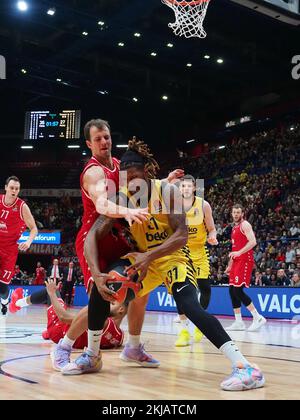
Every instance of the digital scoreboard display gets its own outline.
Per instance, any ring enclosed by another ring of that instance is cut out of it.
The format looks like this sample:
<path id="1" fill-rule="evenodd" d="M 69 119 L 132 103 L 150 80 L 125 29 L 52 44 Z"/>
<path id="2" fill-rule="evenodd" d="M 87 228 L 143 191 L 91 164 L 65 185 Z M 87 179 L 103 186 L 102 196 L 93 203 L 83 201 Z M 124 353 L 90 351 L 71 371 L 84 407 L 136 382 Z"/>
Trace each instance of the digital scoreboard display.
<path id="1" fill-rule="evenodd" d="M 59 112 L 43 111 L 32 111 L 26 113 L 25 124 L 25 134 L 24 136 L 25 140 L 78 140 L 80 137 L 81 110 L 67 110 Z"/>

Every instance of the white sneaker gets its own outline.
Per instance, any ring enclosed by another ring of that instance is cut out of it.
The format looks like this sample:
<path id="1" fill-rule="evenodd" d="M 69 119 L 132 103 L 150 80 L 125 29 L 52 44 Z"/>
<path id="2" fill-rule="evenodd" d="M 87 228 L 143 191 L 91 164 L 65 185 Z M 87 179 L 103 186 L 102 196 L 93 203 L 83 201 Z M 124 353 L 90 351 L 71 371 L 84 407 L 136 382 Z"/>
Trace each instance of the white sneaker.
<path id="1" fill-rule="evenodd" d="M 245 325 L 243 321 L 235 321 L 234 323 L 227 328 L 225 329 L 228 331 L 244 331 L 246 329 Z"/>
<path id="2" fill-rule="evenodd" d="M 266 325 L 267 320 L 262 316 L 256 320 L 253 320 L 253 321 L 251 325 L 248 329 L 247 331 L 249 332 L 253 332 L 259 330 L 265 323 Z"/>

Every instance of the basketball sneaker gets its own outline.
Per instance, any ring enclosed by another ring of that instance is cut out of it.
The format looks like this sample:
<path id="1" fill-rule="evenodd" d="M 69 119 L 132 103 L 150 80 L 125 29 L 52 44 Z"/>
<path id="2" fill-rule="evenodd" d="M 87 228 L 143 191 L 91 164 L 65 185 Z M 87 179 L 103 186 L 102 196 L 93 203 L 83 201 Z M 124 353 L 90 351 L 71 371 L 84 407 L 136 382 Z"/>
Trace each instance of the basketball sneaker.
<path id="1" fill-rule="evenodd" d="M 102 368 L 103 363 L 102 362 L 102 358 L 100 352 L 98 356 L 92 356 L 85 352 L 78 357 L 75 361 L 67 364 L 61 370 L 62 375 L 79 375 L 87 373 L 95 373 L 99 372 Z"/>
<path id="2" fill-rule="evenodd" d="M 196 327 L 195 326 L 194 335 L 194 343 L 200 343 L 203 337 L 203 333 Z"/>
<path id="3" fill-rule="evenodd" d="M 179 332 L 177 341 L 175 342 L 175 346 L 178 347 L 185 347 L 190 345 L 191 344 L 190 341 L 191 337 L 189 332 L 187 329 L 183 329 Z"/>
<path id="4" fill-rule="evenodd" d="M 6 316 L 7 312 L 7 305 L 4 305 L 2 302 L 1 306 L 2 304 L 1 312 L 3 316 Z"/>
<path id="5" fill-rule="evenodd" d="M 71 346 L 62 344 L 63 339 L 61 339 L 58 344 L 54 347 L 50 354 L 53 369 L 57 371 L 61 371 L 64 367 L 70 363 L 70 357 L 72 349 L 72 347 Z"/>
<path id="6" fill-rule="evenodd" d="M 126 344 L 120 356 L 120 359 L 125 362 L 136 363 L 141 366 L 143 367 L 150 368 L 155 368 L 160 366 L 160 362 L 147 353 L 146 352 L 144 348 L 144 345 L 140 344 L 137 348 L 133 348 Z"/>
<path id="7" fill-rule="evenodd" d="M 228 327 L 225 329 L 228 331 L 244 331 L 246 329 L 245 325 L 243 321 L 236 321 Z"/>
<path id="8" fill-rule="evenodd" d="M 232 374 L 221 383 L 221 388 L 225 391 L 243 391 L 250 390 L 263 387 L 265 383 L 265 379 L 263 374 L 257 366 L 244 365 L 240 363 L 233 367 Z"/>
<path id="9" fill-rule="evenodd" d="M 22 288 L 18 288 L 13 291 L 11 295 L 11 301 L 9 305 L 9 309 L 10 313 L 15 313 L 20 310 L 23 309 L 15 304 L 19 299 L 23 299 L 24 295 L 24 292 Z"/>
<path id="10" fill-rule="evenodd" d="M 252 324 L 251 325 L 248 329 L 247 331 L 249 332 L 253 332 L 258 330 L 264 325 L 268 322 L 267 321 L 263 316 L 260 316 L 257 320 L 253 320 Z"/>

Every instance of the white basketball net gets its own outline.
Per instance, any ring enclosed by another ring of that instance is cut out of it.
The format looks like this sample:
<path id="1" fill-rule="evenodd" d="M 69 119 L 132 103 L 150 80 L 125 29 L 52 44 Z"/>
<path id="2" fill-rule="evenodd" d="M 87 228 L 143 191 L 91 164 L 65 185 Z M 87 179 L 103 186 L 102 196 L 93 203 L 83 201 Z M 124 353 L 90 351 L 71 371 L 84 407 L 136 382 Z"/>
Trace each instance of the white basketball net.
<path id="1" fill-rule="evenodd" d="M 175 22 L 168 25 L 173 31 L 177 36 L 184 36 L 188 38 L 194 37 L 205 38 L 207 35 L 203 27 L 203 23 L 206 16 L 207 9 L 209 4 L 210 0 L 179 1 L 173 0 L 162 0 L 162 4 L 163 3 L 170 7 L 174 11 L 175 15 Z"/>

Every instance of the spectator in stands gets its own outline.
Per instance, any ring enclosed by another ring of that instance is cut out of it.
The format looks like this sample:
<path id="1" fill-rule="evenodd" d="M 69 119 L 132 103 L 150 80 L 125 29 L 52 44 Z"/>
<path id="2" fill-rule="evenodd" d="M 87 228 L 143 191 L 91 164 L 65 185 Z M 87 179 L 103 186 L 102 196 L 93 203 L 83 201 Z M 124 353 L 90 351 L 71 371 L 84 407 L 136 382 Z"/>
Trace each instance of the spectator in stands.
<path id="1" fill-rule="evenodd" d="M 262 285 L 265 286 L 271 286 L 271 269 L 269 268 L 267 268 L 265 273 L 264 271 L 262 274 L 262 279 L 261 277 Z"/>
<path id="2" fill-rule="evenodd" d="M 294 287 L 300 287 L 300 274 L 299 272 L 295 272 L 292 277 L 291 285 Z"/>
<path id="3" fill-rule="evenodd" d="M 291 282 L 289 278 L 286 275 L 284 270 L 283 269 L 279 269 L 277 272 L 277 275 L 276 286 L 290 286 Z"/>
<path id="4" fill-rule="evenodd" d="M 294 249 L 290 246 L 288 246 L 286 252 L 285 256 L 286 258 L 286 263 L 288 266 L 295 261 L 296 256 L 296 252 L 295 249 Z"/>

